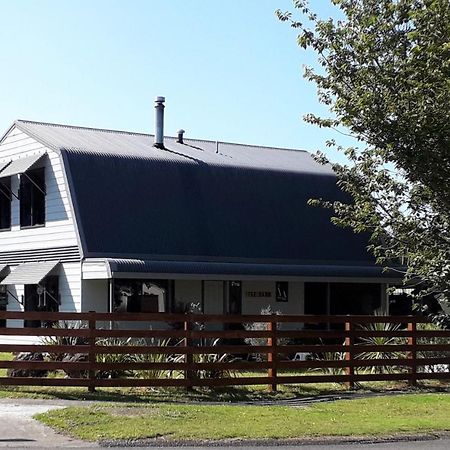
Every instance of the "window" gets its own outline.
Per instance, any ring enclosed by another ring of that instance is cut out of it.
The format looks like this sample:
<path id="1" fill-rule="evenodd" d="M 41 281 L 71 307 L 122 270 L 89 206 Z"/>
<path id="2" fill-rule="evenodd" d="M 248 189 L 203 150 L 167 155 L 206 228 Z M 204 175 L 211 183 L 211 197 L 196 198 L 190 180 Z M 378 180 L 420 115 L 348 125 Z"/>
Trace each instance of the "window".
<path id="1" fill-rule="evenodd" d="M 43 225 L 45 224 L 45 173 L 44 168 L 38 168 L 40 169 L 31 170 L 21 175 L 20 182 L 20 227 L 29 227 Z"/>
<path id="2" fill-rule="evenodd" d="M 288 302 L 288 282 L 276 282 L 276 301 L 279 302 Z"/>
<path id="3" fill-rule="evenodd" d="M 39 285 L 24 285 L 24 311 L 42 311 L 57 312 L 59 309 L 59 280 L 58 276 L 47 276 L 44 281 Z M 46 321 L 42 322 L 39 320 L 24 320 L 24 327 L 32 328 L 44 326 L 49 327 L 53 324 Z"/>
<path id="4" fill-rule="evenodd" d="M 11 181 L 10 177 L 0 178 L 0 230 L 6 230 L 11 228 L 11 185 Z"/>
<path id="5" fill-rule="evenodd" d="M 0 311 L 6 311 L 7 309 L 8 302 L 7 291 L 7 286 L 5 285 L 0 285 Z M 4 320 L 0 320 L 0 327 L 6 327 L 6 320 L 2 319 Z"/>
<path id="6" fill-rule="evenodd" d="M 117 279 L 114 283 L 114 299 L 113 312 L 141 312 L 148 313 L 165 312 L 166 308 L 168 288 L 168 280 L 132 280 Z"/>

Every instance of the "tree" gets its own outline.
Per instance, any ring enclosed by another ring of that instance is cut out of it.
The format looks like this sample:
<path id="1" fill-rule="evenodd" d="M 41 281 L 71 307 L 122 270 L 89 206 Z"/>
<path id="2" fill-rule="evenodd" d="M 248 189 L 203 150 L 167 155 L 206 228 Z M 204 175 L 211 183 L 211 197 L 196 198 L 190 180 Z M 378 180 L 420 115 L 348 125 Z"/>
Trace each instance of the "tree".
<path id="1" fill-rule="evenodd" d="M 405 281 L 421 280 L 420 295 L 433 294 L 448 304 L 450 296 L 450 2 L 446 0 L 332 0 L 343 19 L 321 19 L 309 7 L 307 0 L 295 0 L 294 5 L 303 22 L 296 20 L 291 12 L 277 12 L 278 17 L 298 30 L 298 45 L 317 54 L 318 68 L 305 68 L 305 77 L 317 85 L 319 101 L 330 107 L 330 117 L 305 116 L 305 120 L 320 127 L 346 130 L 359 141 L 358 147 L 342 148 L 333 141 L 326 142 L 344 151 L 350 163 L 346 165 L 331 163 L 341 188 L 350 194 L 353 201 L 349 204 L 316 199 L 310 202 L 334 209 L 334 224 L 352 227 L 355 232 L 369 232 L 371 236 L 369 247 L 381 265 L 392 266 L 392 261 L 400 259 L 406 263 Z M 330 163 L 324 153 L 316 155 L 321 163 Z M 449 324 L 448 317 L 439 314 L 436 320 Z"/>

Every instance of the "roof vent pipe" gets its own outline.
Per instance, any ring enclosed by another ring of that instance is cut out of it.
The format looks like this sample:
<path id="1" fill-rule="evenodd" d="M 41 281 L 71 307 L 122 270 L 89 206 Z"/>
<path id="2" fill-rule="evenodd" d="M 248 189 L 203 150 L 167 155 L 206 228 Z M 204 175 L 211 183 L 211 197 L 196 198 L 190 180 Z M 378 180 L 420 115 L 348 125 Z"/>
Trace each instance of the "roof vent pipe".
<path id="1" fill-rule="evenodd" d="M 178 137 L 177 138 L 177 142 L 182 144 L 184 143 L 183 138 L 183 134 L 184 136 L 185 130 L 183 129 L 179 129 L 177 132 Z"/>
<path id="2" fill-rule="evenodd" d="M 155 138 L 154 147 L 162 149 L 164 148 L 164 107 L 165 97 L 159 96 L 155 100 Z"/>

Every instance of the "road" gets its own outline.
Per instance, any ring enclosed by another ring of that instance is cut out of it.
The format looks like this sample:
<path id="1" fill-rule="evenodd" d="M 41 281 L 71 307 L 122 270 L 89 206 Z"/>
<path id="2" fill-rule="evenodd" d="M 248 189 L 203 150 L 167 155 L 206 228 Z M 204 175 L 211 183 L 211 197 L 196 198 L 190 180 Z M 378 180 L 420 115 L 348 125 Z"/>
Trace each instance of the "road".
<path id="1" fill-rule="evenodd" d="M 420 450 L 424 449 L 429 450 L 448 450 L 450 447 L 450 440 L 446 439 L 437 439 L 432 441 L 402 442 L 397 442 L 378 444 L 353 444 L 319 445 L 311 444 L 295 446 L 275 446 L 263 447 L 259 446 L 253 447 L 246 446 L 224 447 L 216 447 L 218 446 L 209 447 L 133 447 L 142 449 L 146 448 L 154 450 L 160 449 L 163 450 L 194 450 L 205 449 L 238 450 L 236 449 L 245 450 L 296 450 L 300 449 L 309 450 L 343 450 L 347 449 L 352 450 Z M 18 447 L 16 443 L 10 447 L 19 450 L 40 449 L 45 450 L 50 449 L 54 449 L 55 447 L 32 446 Z M 84 449 L 91 450 L 93 447 L 83 447 L 78 446 L 74 447 L 67 445 L 59 448 L 63 448 L 67 449 L 72 448 L 78 450 Z M 114 450 L 124 450 L 132 448 L 132 447 L 113 447 Z"/>

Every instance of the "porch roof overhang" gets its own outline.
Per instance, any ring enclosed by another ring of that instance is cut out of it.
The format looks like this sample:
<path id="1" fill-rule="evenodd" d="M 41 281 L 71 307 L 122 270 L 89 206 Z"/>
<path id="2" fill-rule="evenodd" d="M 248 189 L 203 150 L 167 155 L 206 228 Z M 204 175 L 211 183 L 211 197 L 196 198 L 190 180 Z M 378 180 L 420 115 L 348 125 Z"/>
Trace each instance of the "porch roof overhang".
<path id="1" fill-rule="evenodd" d="M 215 279 L 266 278 L 304 279 L 314 278 L 371 279 L 375 281 L 396 282 L 402 279 L 401 273 L 393 270 L 384 271 L 381 266 L 366 265 L 296 264 L 278 264 L 214 262 L 180 261 L 169 261 L 126 259 L 104 259 L 108 269 L 108 278 L 122 278 L 142 277 L 151 278 L 159 277 L 163 278 L 180 277 L 203 279 Z"/>
<path id="2" fill-rule="evenodd" d="M 45 152 L 40 154 L 37 154 L 17 159 L 5 165 L 4 164 L 2 169 L 0 169 L 0 178 L 8 177 L 10 176 L 24 173 L 32 168 L 45 156 Z"/>
<path id="3" fill-rule="evenodd" d="M 58 266 L 60 262 L 58 261 L 45 261 L 43 262 L 33 262 L 21 264 L 16 268 L 0 282 L 3 285 L 11 285 L 20 284 L 18 285 L 38 284 Z"/>

